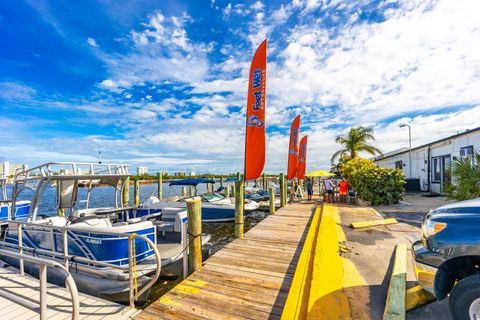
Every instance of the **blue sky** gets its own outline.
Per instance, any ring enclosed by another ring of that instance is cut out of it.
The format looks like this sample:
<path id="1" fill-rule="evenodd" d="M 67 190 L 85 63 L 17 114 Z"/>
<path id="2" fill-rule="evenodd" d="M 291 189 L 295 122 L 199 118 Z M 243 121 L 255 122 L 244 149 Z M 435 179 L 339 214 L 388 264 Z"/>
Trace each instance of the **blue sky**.
<path id="1" fill-rule="evenodd" d="M 100 150 L 105 161 L 145 165 L 154 170 L 212 172 L 241 171 L 243 162 L 244 111 L 249 63 L 255 49 L 265 37 L 269 41 L 267 75 L 267 172 L 278 172 L 286 169 L 289 124 L 297 113 L 302 114 L 301 133 L 309 135 L 308 170 L 328 167 L 330 155 L 338 148 L 332 140 L 351 126 L 366 125 L 375 128 L 378 146 L 385 152 L 408 145 L 408 134 L 397 126 L 404 122 L 411 124 L 414 146 L 477 126 L 480 107 L 480 21 L 474 13 L 480 10 L 478 0 L 457 1 L 348 1 L 326 0 L 260 1 L 235 2 L 215 0 L 203 1 L 0 1 L 0 160 L 33 164 L 51 161 L 95 161 Z"/>

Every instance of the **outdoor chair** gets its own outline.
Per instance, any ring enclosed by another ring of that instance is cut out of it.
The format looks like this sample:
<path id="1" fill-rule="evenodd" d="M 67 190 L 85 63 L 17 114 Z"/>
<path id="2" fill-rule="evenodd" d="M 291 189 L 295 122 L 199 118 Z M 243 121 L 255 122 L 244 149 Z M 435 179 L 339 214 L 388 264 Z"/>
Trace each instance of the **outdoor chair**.
<path id="1" fill-rule="evenodd" d="M 358 204 L 357 194 L 358 193 L 354 191 L 350 191 L 347 193 L 346 202 L 349 204 Z"/>

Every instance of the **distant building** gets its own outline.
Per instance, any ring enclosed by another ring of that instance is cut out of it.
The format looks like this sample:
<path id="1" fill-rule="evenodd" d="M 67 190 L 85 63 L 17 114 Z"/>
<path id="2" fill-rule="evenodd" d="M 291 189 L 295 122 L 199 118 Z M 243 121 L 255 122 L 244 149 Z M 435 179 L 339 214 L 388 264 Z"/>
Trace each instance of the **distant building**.
<path id="1" fill-rule="evenodd" d="M 196 176 L 196 172 L 192 172 L 194 171 L 190 172 L 190 176 L 193 176 L 191 177 Z"/>
<path id="2" fill-rule="evenodd" d="M 175 171 L 174 176 L 186 176 L 186 172 L 179 171 L 181 172 L 176 172 Z"/>
<path id="3" fill-rule="evenodd" d="M 4 161 L 6 162 L 0 163 L 0 176 L 4 175 L 8 177 L 10 176 L 14 176 L 17 169 L 25 170 L 29 167 L 25 164 L 17 164 L 9 163 L 8 161 Z"/>
<path id="4" fill-rule="evenodd" d="M 139 175 L 139 176 L 148 174 L 148 167 L 144 166 L 141 166 L 137 167 L 137 175 Z"/>
<path id="5" fill-rule="evenodd" d="M 464 158 L 472 160 L 475 152 L 480 152 L 480 126 L 478 128 L 462 132 L 418 147 L 412 148 L 411 153 L 411 165 L 409 162 L 409 148 L 404 148 L 386 153 L 382 156 L 374 157 L 374 163 L 379 167 L 395 169 L 402 169 L 406 178 L 419 179 L 420 183 L 420 189 L 423 191 L 429 191 L 437 193 L 442 193 L 444 183 L 447 182 L 449 175 L 448 171 L 452 161 L 457 159 Z M 410 165 L 411 167 L 411 177 L 410 174 Z"/>

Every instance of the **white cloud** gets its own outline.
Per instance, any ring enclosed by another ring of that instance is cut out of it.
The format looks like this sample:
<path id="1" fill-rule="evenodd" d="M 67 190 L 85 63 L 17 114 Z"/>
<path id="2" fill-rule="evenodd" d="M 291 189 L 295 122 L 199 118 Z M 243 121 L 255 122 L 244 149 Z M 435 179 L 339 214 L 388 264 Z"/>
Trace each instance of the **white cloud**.
<path id="1" fill-rule="evenodd" d="M 98 45 L 95 39 L 94 39 L 90 37 L 87 38 L 87 42 L 90 46 L 94 47 L 98 47 Z"/>
<path id="2" fill-rule="evenodd" d="M 192 81 L 200 81 L 206 76 L 209 66 L 207 55 L 213 48 L 214 44 L 192 43 L 184 26 L 193 20 L 187 13 L 177 16 L 166 17 L 158 10 L 149 17 L 149 21 L 143 24 L 144 29 L 139 31 L 133 30 L 130 33 L 134 46 L 130 52 L 125 54 L 110 54 L 102 53 L 98 56 L 106 63 L 109 74 L 109 78 L 100 82 L 99 86 L 116 92 L 135 86 L 149 84 L 157 84 L 166 80 L 170 80 L 188 83 Z"/>
<path id="3" fill-rule="evenodd" d="M 33 88 L 27 85 L 21 83 L 8 81 L 3 81 L 5 82 L 0 82 L 0 99 L 7 100 L 20 100 L 31 99 L 36 95 L 37 91 Z"/>
<path id="4" fill-rule="evenodd" d="M 232 10 L 232 6 L 231 3 L 228 3 L 226 7 L 223 10 L 223 14 L 225 18 L 228 18 L 230 15 Z"/>
<path id="5" fill-rule="evenodd" d="M 251 8 L 255 10 L 263 10 L 264 8 L 264 4 L 260 1 L 256 1 L 255 3 L 251 5 Z"/>

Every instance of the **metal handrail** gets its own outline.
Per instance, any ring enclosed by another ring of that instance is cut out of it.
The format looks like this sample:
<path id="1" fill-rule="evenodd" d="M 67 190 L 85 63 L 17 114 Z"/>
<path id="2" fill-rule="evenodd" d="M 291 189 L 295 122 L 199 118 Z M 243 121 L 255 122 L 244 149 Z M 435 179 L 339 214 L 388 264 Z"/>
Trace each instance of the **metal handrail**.
<path id="1" fill-rule="evenodd" d="M 35 257 L 13 252 L 8 250 L 0 249 L 0 254 L 21 260 L 21 261 L 25 260 L 39 265 L 40 296 L 40 319 L 42 320 L 47 319 L 47 267 L 51 267 L 61 271 L 66 275 L 65 280 L 71 297 L 72 305 L 72 320 L 77 320 L 79 317 L 79 309 L 80 311 L 78 292 L 74 279 L 68 270 L 58 262 L 42 258 Z"/>
<path id="2" fill-rule="evenodd" d="M 94 176 L 99 173 L 95 173 L 95 169 L 102 168 L 101 175 L 128 175 L 128 169 L 129 165 L 125 164 L 110 164 L 88 163 L 62 162 L 49 162 L 32 168 L 26 169 L 22 168 L 18 168 L 15 173 L 15 180 L 25 180 L 29 178 L 31 173 L 37 173 L 35 176 L 43 177 L 56 175 L 51 167 L 56 166 L 68 167 L 72 174 L 68 174 L 69 175 L 79 175 L 78 170 L 80 168 L 87 168 L 90 170 L 90 174 L 86 174 L 89 176 Z M 68 175 L 65 173 L 58 175 Z"/>
<path id="3" fill-rule="evenodd" d="M 63 238 L 63 254 L 48 250 L 36 249 L 34 250 L 37 252 L 43 251 L 44 253 L 54 255 L 59 257 L 63 256 L 65 268 L 68 268 L 69 260 L 73 259 L 79 262 L 83 262 L 106 267 L 111 267 L 117 269 L 124 270 L 127 268 L 116 265 L 93 260 L 88 258 L 77 256 L 71 256 L 68 252 L 68 240 L 67 231 L 74 231 L 95 234 L 110 235 L 114 236 L 125 237 L 128 239 L 129 251 L 128 259 L 129 263 L 129 288 L 130 294 L 129 303 L 130 307 L 134 307 L 134 302 L 151 287 L 153 286 L 160 276 L 161 270 L 161 256 L 154 242 L 147 237 L 135 233 L 107 232 L 98 231 L 81 228 L 77 228 L 56 226 L 31 223 L 32 222 L 22 222 L 12 220 L 8 223 L 17 224 L 18 250 L 21 255 L 23 254 L 23 250 L 28 248 L 23 246 L 22 226 L 32 226 L 32 227 L 62 230 Z M 133 268 L 133 258 L 132 256 L 133 238 L 138 238 L 146 242 L 152 249 L 155 255 L 157 267 L 155 274 L 151 281 L 147 283 L 144 287 L 135 294 L 134 281 L 134 275 L 131 271 Z M 20 263 L 19 262 L 20 273 L 24 275 L 24 270 L 23 259 L 19 259 Z"/>

